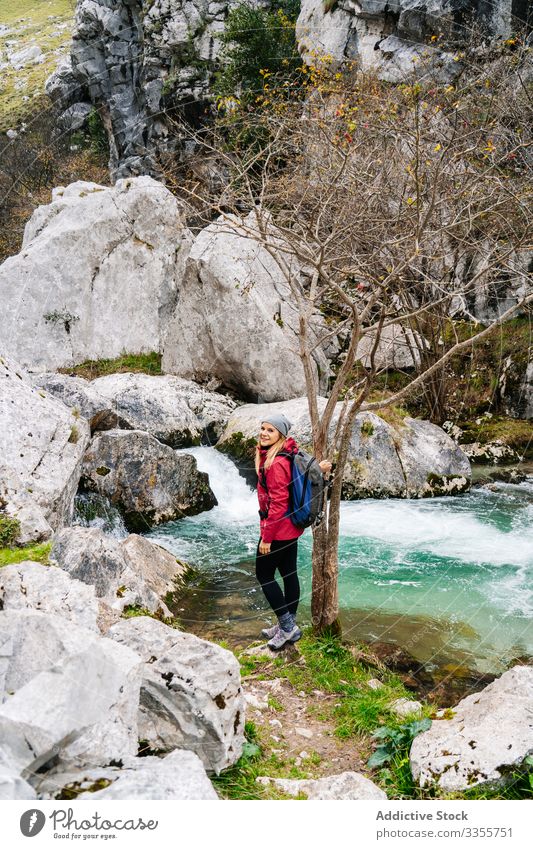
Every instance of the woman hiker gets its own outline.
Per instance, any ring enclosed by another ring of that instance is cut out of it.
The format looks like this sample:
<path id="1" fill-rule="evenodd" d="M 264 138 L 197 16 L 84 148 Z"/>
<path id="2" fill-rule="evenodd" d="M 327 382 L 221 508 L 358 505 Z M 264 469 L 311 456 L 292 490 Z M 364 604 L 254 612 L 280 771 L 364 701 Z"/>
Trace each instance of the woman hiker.
<path id="1" fill-rule="evenodd" d="M 288 643 L 294 643 L 302 636 L 295 619 L 300 596 L 300 589 L 297 571 L 297 543 L 304 530 L 295 526 L 287 514 L 289 507 L 289 485 L 291 481 L 291 460 L 285 456 L 278 456 L 281 452 L 295 454 L 298 450 L 297 444 L 288 434 L 291 424 L 283 413 L 274 413 L 262 421 L 255 459 L 255 466 L 258 477 L 258 493 L 260 521 L 260 536 L 256 557 L 256 576 L 271 608 L 276 614 L 278 622 L 275 626 L 262 630 L 262 635 L 269 638 L 268 646 L 274 650 L 280 650 Z M 325 459 L 319 464 L 324 474 L 328 474 L 333 465 Z M 275 578 L 276 569 L 280 573 L 283 583 L 283 591 Z"/>

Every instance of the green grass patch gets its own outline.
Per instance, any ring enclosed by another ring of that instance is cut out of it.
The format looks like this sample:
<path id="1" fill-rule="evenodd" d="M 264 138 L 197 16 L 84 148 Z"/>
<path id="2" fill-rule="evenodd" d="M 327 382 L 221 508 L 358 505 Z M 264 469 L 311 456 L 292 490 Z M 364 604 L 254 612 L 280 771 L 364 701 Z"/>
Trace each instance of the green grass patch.
<path id="1" fill-rule="evenodd" d="M 50 103 L 44 92 L 44 82 L 55 69 L 60 57 L 55 51 L 62 50 L 66 56 L 71 38 L 74 16 L 74 9 L 71 0 L 11 0 L 3 4 L 2 13 L 2 24 L 7 25 L 10 29 L 0 37 L 0 51 L 4 52 L 7 41 L 18 41 L 11 48 L 11 52 L 18 52 L 28 46 L 38 45 L 44 53 L 44 61 L 38 64 L 29 63 L 22 68 L 17 70 L 9 64 L 3 69 L 0 84 L 0 133 L 10 128 L 15 128 L 34 113 L 39 99 L 33 95 L 42 95 L 42 108 L 49 108 Z"/>
<path id="2" fill-rule="evenodd" d="M 0 548 L 0 566 L 5 566 L 14 563 L 18 563 L 27 560 L 42 563 L 46 565 L 49 563 L 49 556 L 52 546 L 51 542 L 39 543 L 31 544 L 27 546 L 18 548 Z"/>
<path id="3" fill-rule="evenodd" d="M 310 693 L 315 689 L 320 689 L 325 693 L 339 695 L 337 706 L 329 708 L 319 707 L 326 715 L 330 709 L 337 736 L 345 739 L 373 733 L 382 723 L 397 729 L 403 721 L 390 711 L 390 704 L 399 697 L 412 698 L 397 675 L 386 671 L 381 674 L 382 687 L 374 690 L 368 687 L 368 682 L 376 673 L 364 668 L 354 657 L 350 648 L 334 638 L 317 638 L 306 632 L 298 644 L 299 654 L 293 659 L 288 655 L 283 654 L 271 661 L 272 669 L 269 677 L 287 678 L 295 690 Z M 265 662 L 269 663 L 269 658 L 240 657 L 242 677 L 256 671 Z M 423 711 L 429 716 L 431 709 L 428 705 Z"/>
<path id="4" fill-rule="evenodd" d="M 264 756 L 264 744 L 259 731 L 253 722 L 247 721 L 245 725 L 245 742 L 242 755 L 238 762 L 232 767 L 211 779 L 218 793 L 222 798 L 232 800 L 282 800 L 291 798 L 273 786 L 265 786 L 257 782 L 256 778 L 260 776 L 301 779 L 310 778 L 310 774 L 304 770 L 295 766 L 293 758 L 286 758 L 273 754 L 269 756 Z"/>
<path id="5" fill-rule="evenodd" d="M 157 620 L 168 626 L 178 630 L 182 630 L 181 624 L 177 618 L 165 616 L 165 615 L 160 607 L 155 613 L 146 608 L 139 605 L 125 605 L 122 612 L 121 617 L 126 619 L 138 617 L 149 617 Z M 122 595 L 127 588 L 122 586 L 120 589 Z"/>
<path id="6" fill-rule="evenodd" d="M 59 369 L 59 372 L 92 380 L 110 374 L 124 372 L 143 373 L 153 375 L 161 375 L 161 353 L 152 352 L 144 354 L 124 354 L 114 359 L 89 360 L 72 367 Z"/>

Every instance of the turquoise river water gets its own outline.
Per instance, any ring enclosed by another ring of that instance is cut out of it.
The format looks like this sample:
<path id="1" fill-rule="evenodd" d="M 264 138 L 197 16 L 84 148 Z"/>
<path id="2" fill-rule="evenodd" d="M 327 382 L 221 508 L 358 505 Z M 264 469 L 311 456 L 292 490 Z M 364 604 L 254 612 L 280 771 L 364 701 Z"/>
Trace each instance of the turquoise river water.
<path id="1" fill-rule="evenodd" d="M 355 640 L 396 642 L 429 669 L 459 660 L 474 671 L 496 673 L 504 670 L 514 658 L 533 655 L 533 475 L 520 484 L 496 483 L 475 488 L 463 496 L 418 500 L 361 500 L 342 504 L 339 568 L 339 597 L 345 637 Z M 198 576 L 192 583 L 178 613 L 185 627 L 207 636 L 256 639 L 261 627 L 272 618 L 254 576 L 254 558 L 258 535 L 257 496 L 240 475 L 232 461 L 209 446 L 184 450 L 196 457 L 199 469 L 206 472 L 220 505 L 210 511 L 157 527 L 147 535 L 196 567 Z M 311 532 L 307 530 L 300 541 L 299 568 L 302 588 L 301 621 L 309 621 L 311 582 Z"/>

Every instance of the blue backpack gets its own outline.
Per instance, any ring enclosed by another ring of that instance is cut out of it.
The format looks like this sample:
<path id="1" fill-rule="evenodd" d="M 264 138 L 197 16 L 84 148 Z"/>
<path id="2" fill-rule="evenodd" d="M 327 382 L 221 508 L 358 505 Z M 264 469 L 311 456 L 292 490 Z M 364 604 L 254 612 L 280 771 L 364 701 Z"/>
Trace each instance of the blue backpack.
<path id="1" fill-rule="evenodd" d="M 289 458 L 291 465 L 291 481 L 289 485 L 289 508 L 286 515 L 297 528 L 317 527 L 322 521 L 324 513 L 325 494 L 327 483 L 317 460 L 311 455 L 299 448 L 296 453 L 282 451 L 276 456 Z M 262 469 L 261 484 L 268 491 L 264 469 Z"/>

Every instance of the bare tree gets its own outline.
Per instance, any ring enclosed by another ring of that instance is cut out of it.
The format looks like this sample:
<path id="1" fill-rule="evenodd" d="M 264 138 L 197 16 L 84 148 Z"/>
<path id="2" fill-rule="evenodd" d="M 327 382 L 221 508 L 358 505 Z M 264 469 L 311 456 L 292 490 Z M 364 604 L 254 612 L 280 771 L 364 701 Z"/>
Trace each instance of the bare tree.
<path id="1" fill-rule="evenodd" d="M 231 110 L 210 131 L 195 137 L 197 149 L 215 158 L 228 173 L 227 185 L 218 197 L 209 197 L 182 172 L 175 186 L 210 221 L 215 214 L 233 230 L 238 216 L 239 230 L 262 245 L 274 258 L 286 280 L 299 315 L 299 352 L 305 375 L 315 454 L 319 460 L 330 456 L 336 463 L 327 518 L 313 533 L 312 618 L 316 632 L 339 632 L 337 584 L 339 528 L 342 482 L 357 412 L 381 410 L 423 389 L 431 397 L 436 421 L 443 416 L 442 372 L 453 357 L 482 340 L 533 300 L 525 259 L 532 248 L 531 184 L 528 179 L 531 162 L 532 102 L 520 73 L 522 57 L 502 47 L 490 61 L 467 65 L 452 84 L 439 81 L 426 70 L 423 82 L 414 80 L 399 86 L 387 85 L 369 74 L 330 72 L 326 66 L 304 70 L 303 96 L 291 100 L 280 87 L 266 85 L 255 109 Z M 494 285 L 504 274 L 515 282 L 516 302 L 466 340 L 456 337 L 450 313 L 482 288 Z M 325 405 L 319 403 L 310 321 L 320 308 L 328 317 L 330 332 L 346 340 L 344 350 Z M 380 364 L 380 344 L 393 327 L 400 334 L 417 367 L 398 391 L 375 399 L 372 393 L 387 364 Z M 367 353 L 364 368 L 357 364 L 363 342 Z M 176 181 L 176 172 L 169 171 L 167 179 Z"/>

